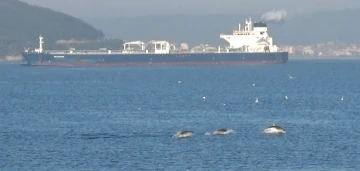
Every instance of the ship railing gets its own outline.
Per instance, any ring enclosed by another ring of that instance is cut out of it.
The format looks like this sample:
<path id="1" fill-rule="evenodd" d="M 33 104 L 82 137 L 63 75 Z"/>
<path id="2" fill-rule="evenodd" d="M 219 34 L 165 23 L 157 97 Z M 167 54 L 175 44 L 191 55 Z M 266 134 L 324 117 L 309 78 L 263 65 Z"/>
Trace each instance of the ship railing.
<path id="1" fill-rule="evenodd" d="M 111 52 L 111 53 L 115 52 L 113 53 L 118 52 L 122 52 L 122 50 L 108 50 L 110 51 L 106 50 L 80 50 L 72 51 L 56 50 L 48 50 L 44 52 L 49 53 L 107 53 Z"/>
<path id="2" fill-rule="evenodd" d="M 233 30 L 233 34 L 227 34 L 221 33 L 220 36 L 226 36 L 241 35 L 256 35 L 255 32 L 249 31 L 239 31 L 235 30 L 234 32 Z"/>
<path id="3" fill-rule="evenodd" d="M 82 54 L 113 54 L 122 53 L 120 52 L 110 52 L 112 53 L 106 52 L 77 52 L 61 51 L 56 51 L 58 52 L 52 51 L 47 51 L 44 53 L 53 54 L 73 54 L 77 55 Z"/>
<path id="4" fill-rule="evenodd" d="M 52 50 L 50 51 L 45 51 L 46 53 L 55 54 L 59 54 L 80 55 L 97 55 L 116 54 L 155 54 L 155 53 L 151 51 L 147 53 L 142 51 L 138 51 L 138 52 L 133 51 L 132 53 L 123 53 L 123 51 L 121 50 L 111 51 L 110 53 L 106 51 L 75 51 L 71 53 L 70 51 L 62 51 Z M 170 51 L 169 55 L 170 54 L 195 54 L 214 53 L 255 53 L 264 52 L 262 51 L 255 51 L 257 50 L 246 52 L 241 52 L 243 51 L 233 49 L 229 51 L 224 50 L 226 49 L 221 49 L 220 51 L 216 50 L 196 51 L 198 50 L 176 51 Z"/>
<path id="5" fill-rule="evenodd" d="M 47 51 L 44 53 L 57 54 L 67 54 L 80 55 L 84 55 L 91 54 L 89 55 L 96 54 L 146 54 L 146 52 L 144 51 L 134 51 L 128 52 L 130 51 L 116 50 L 105 51 L 91 50 L 84 50 L 68 51 L 64 51 L 56 50 L 58 51 L 51 50 L 53 51 Z M 154 53 L 152 52 L 148 52 L 149 54 Z"/>
<path id="6" fill-rule="evenodd" d="M 218 51 L 171 51 L 170 54 L 179 54 L 188 53 L 186 54 L 190 53 L 192 54 L 195 53 L 199 54 L 208 53 L 218 53 Z"/>
<path id="7" fill-rule="evenodd" d="M 61 53 L 66 52 L 74 52 L 72 53 L 79 52 L 108 52 L 109 50 L 75 50 L 73 51 L 69 50 L 71 51 L 67 50 L 47 50 L 44 52 L 63 52 Z M 112 52 L 116 52 L 121 51 L 123 50 L 110 50 Z"/>
<path id="8" fill-rule="evenodd" d="M 111 51 L 110 53 L 106 51 L 75 51 L 71 53 L 70 51 L 50 50 L 52 51 L 45 51 L 45 53 L 53 54 L 55 55 L 57 54 L 62 55 L 66 54 L 71 55 L 98 55 L 117 54 L 117 55 L 124 54 L 122 55 L 131 54 L 157 54 L 151 51 L 147 53 L 142 51 L 136 51 L 138 52 L 133 51 L 132 53 L 123 53 L 123 51 L 121 50 Z M 195 54 L 214 53 L 257 53 L 262 52 L 264 51 L 259 51 L 253 50 L 255 51 L 244 52 L 240 50 L 235 50 L 233 49 L 229 51 L 224 50 L 226 49 L 221 49 L 220 51 L 216 50 L 196 51 L 198 50 L 175 51 L 170 51 L 169 54 Z M 279 52 L 281 52 L 281 50 L 276 51 Z"/>

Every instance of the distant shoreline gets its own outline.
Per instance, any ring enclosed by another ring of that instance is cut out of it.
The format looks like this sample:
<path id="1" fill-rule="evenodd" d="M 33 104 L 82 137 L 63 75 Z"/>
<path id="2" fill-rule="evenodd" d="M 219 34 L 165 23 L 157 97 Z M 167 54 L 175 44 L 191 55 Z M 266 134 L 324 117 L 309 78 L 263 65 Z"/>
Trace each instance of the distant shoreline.
<path id="1" fill-rule="evenodd" d="M 289 60 L 360 60 L 360 56 L 325 56 L 319 57 L 303 56 L 289 56 Z"/>

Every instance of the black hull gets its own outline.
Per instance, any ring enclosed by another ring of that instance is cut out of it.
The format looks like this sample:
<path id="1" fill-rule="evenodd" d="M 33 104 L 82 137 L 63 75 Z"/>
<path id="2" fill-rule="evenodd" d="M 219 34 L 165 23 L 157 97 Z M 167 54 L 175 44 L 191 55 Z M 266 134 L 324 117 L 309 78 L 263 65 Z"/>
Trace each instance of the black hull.
<path id="1" fill-rule="evenodd" d="M 23 59 L 26 66 L 126 66 L 149 65 L 238 65 L 261 64 L 282 63 L 286 63 L 288 60 L 288 52 L 271 52 L 267 53 L 195 53 L 173 54 L 61 54 L 39 53 L 23 53 Z"/>

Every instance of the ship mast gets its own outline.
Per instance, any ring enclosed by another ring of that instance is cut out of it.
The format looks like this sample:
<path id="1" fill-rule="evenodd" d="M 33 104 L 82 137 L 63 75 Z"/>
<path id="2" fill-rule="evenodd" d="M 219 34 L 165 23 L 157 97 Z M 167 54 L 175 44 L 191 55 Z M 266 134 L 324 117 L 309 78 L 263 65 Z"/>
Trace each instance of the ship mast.
<path id="1" fill-rule="evenodd" d="M 39 39 L 39 48 L 37 48 L 36 47 L 35 52 L 39 53 L 43 53 L 44 51 L 43 46 L 44 42 L 43 39 L 44 39 L 40 34 Z"/>
<path id="2" fill-rule="evenodd" d="M 39 53 L 42 53 L 43 51 L 43 45 L 44 43 L 43 38 L 40 34 L 39 39 Z"/>

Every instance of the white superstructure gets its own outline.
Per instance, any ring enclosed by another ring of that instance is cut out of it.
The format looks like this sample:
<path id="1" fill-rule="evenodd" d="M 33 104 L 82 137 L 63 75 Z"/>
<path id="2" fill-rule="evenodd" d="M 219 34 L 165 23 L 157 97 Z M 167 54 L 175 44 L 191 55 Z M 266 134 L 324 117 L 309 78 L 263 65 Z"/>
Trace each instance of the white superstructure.
<path id="1" fill-rule="evenodd" d="M 159 41 L 153 40 L 148 43 L 145 43 L 141 41 L 126 42 L 123 44 L 124 48 L 123 53 L 135 53 L 142 52 L 149 53 L 149 49 L 146 48 L 149 48 L 148 46 L 150 46 L 150 52 L 152 53 L 159 54 L 166 54 L 170 53 L 171 45 L 168 41 L 163 41 L 165 40 Z M 140 49 L 137 48 L 141 47 L 140 48 Z"/>
<path id="2" fill-rule="evenodd" d="M 273 45 L 273 41 L 272 37 L 269 36 L 267 27 L 266 23 L 260 22 L 258 22 L 252 23 L 251 18 L 245 20 L 245 28 L 241 28 L 241 26 L 239 23 L 239 27 L 237 30 L 233 30 L 233 34 L 221 34 L 219 37 L 225 39 L 229 44 L 228 48 L 226 46 L 227 51 L 231 51 L 254 52 L 277 52 L 278 50 L 277 46 Z"/>

